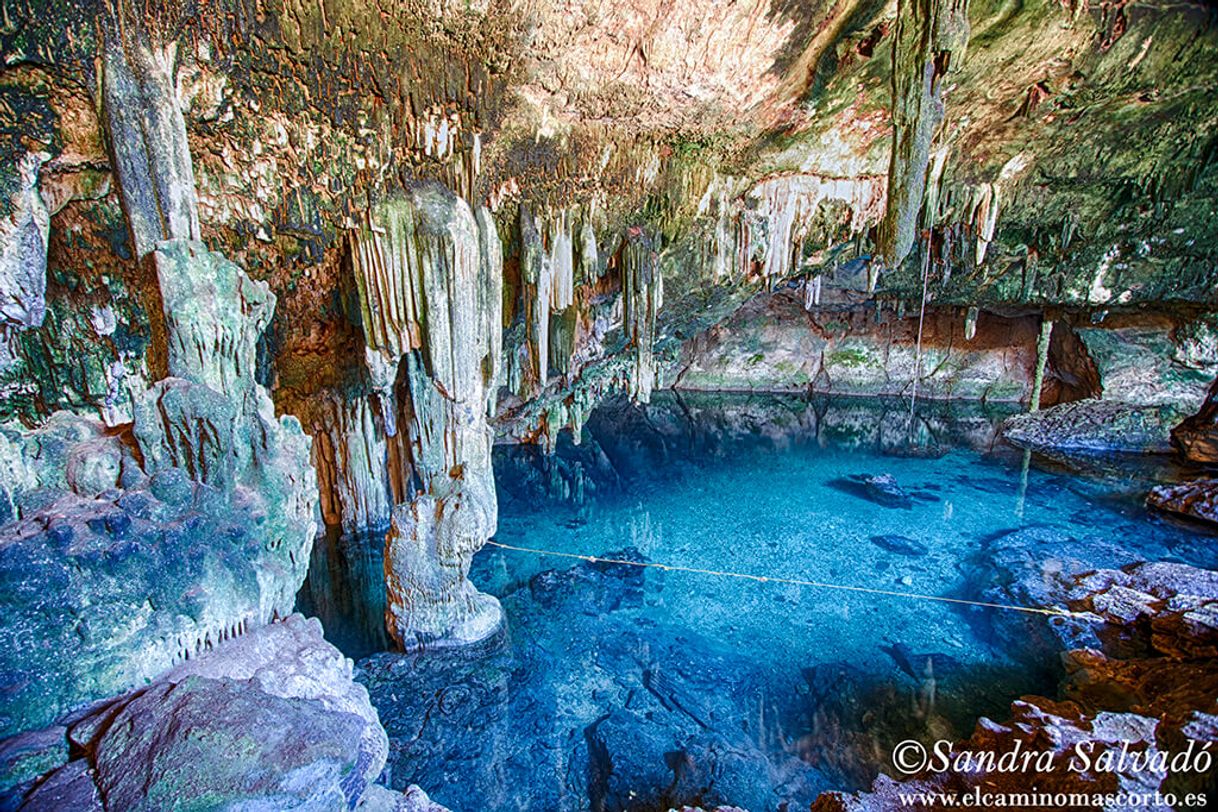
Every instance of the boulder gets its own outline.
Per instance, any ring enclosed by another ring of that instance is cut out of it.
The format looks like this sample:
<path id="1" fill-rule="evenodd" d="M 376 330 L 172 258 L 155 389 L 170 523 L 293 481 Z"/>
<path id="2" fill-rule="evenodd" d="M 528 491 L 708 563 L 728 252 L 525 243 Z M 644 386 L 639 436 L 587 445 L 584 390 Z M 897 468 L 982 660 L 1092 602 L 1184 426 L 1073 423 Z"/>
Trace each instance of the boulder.
<path id="1" fill-rule="evenodd" d="M 1172 444 L 1190 461 L 1208 465 L 1218 464 L 1218 379 L 1211 386 L 1199 411 L 1195 414 L 1185 419 L 1171 431 Z"/>
<path id="2" fill-rule="evenodd" d="M 58 724 L 41 730 L 31 731 L 0 741 L 0 793 L 7 792 L 22 785 L 28 784 L 68 762 L 69 744 L 66 727 Z"/>
<path id="3" fill-rule="evenodd" d="M 96 776 L 109 807 L 128 810 L 227 808 L 282 809 L 341 809 L 357 799 L 362 786 L 358 758 L 363 722 L 352 714 L 328 711 L 318 703 L 267 694 L 250 681 L 191 676 L 176 684 L 160 681 L 122 707 L 95 746 Z"/>
<path id="4" fill-rule="evenodd" d="M 320 623 L 294 614 L 283 621 L 255 629 L 173 669 L 149 685 L 69 718 L 62 725 L 2 743 L 0 754 L 39 751 L 28 743 L 36 739 L 49 743 L 40 750 L 66 756 L 68 740 L 81 756 L 64 764 L 64 757 L 39 760 L 41 780 L 25 794 L 23 809 L 101 809 L 100 797 L 108 809 L 139 810 L 198 809 L 285 810 L 341 810 L 353 809 L 440 812 L 420 791 L 396 793 L 369 787 L 384 767 L 389 744 L 365 689 L 352 681 L 352 662 L 323 640 Z"/>

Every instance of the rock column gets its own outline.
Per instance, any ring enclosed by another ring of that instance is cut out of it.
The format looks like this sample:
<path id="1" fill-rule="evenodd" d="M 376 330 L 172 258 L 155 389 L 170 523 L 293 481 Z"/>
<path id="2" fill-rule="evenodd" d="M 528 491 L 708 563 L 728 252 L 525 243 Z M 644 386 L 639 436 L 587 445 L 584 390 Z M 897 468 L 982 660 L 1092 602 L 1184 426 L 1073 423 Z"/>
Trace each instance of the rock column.
<path id="1" fill-rule="evenodd" d="M 486 418 L 497 387 L 500 348 L 502 280 L 501 247 L 488 212 L 475 216 L 466 203 L 439 184 L 419 184 L 376 206 L 353 236 L 353 256 L 365 324 L 366 356 L 388 425 L 395 425 L 409 478 L 400 491 L 410 498 L 394 507 L 384 557 L 388 598 L 386 621 L 391 635 L 406 650 L 474 642 L 492 634 L 502 622 L 497 600 L 477 592 L 467 578 L 471 557 L 496 530 L 497 508 L 491 464 L 492 432 Z"/>
<path id="2" fill-rule="evenodd" d="M 105 21 L 101 65 L 102 105 L 114 168 L 120 187 L 122 201 L 137 258 L 142 259 L 153 251 L 157 242 L 168 239 L 199 240 L 200 232 L 192 164 L 185 125 L 173 77 L 176 45 L 155 47 L 142 29 L 138 14 L 127 12 L 121 3 Z"/>

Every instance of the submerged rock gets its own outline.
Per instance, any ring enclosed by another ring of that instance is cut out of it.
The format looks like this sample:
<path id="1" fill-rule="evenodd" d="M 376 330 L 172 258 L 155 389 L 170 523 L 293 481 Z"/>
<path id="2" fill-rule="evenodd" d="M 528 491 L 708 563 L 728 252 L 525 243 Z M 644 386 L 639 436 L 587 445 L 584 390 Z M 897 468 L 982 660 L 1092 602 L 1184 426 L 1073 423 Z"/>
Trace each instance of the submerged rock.
<path id="1" fill-rule="evenodd" d="M 891 474 L 882 474 L 875 476 L 869 476 L 863 479 L 863 483 L 867 496 L 872 501 L 885 507 L 909 509 L 913 507 L 913 498 L 903 489 Z"/>
<path id="2" fill-rule="evenodd" d="M 787 748 L 780 707 L 789 697 L 766 694 L 769 676 L 756 661 L 684 627 L 656 624 L 641 613 L 645 577 L 640 567 L 601 562 L 542 572 L 501 599 L 514 620 L 511 632 L 479 646 L 419 654 L 380 653 L 360 662 L 360 673 L 393 740 L 389 772 L 396 786 L 423 782 L 436 800 L 456 809 L 482 805 L 508 809 L 665 810 L 691 804 L 737 803 L 753 809 L 773 808 L 788 800 L 791 808 L 805 808 L 825 784 L 819 771 Z M 542 618 L 567 617 L 557 636 L 542 633 L 549 621 Z M 640 560 L 636 549 L 604 553 L 605 559 Z"/>
<path id="3" fill-rule="evenodd" d="M 449 809 L 431 800 L 427 794 L 417 786 L 410 786 L 402 793 L 377 785 L 370 785 L 356 808 L 357 812 L 450 812 Z"/>
<path id="4" fill-rule="evenodd" d="M 1169 440 L 1174 411 L 1168 406 L 1139 406 L 1123 402 L 1088 399 L 1058 405 L 1047 409 L 1013 416 L 1004 421 L 1001 432 L 1004 439 L 1016 446 L 1037 451 L 1050 451 L 1096 453 L 1111 452 L 1146 453 L 1168 453 L 1171 449 Z"/>
<path id="5" fill-rule="evenodd" d="M 899 534 L 887 534 L 870 536 L 871 543 L 885 550 L 902 555 L 914 557 L 926 555 L 929 551 L 926 545 L 914 539 Z"/>
<path id="6" fill-rule="evenodd" d="M 1218 479 L 1202 479 L 1175 485 L 1166 485 L 1153 488 L 1147 496 L 1147 504 L 1151 507 L 1213 524 L 1218 524 Z"/>
<path id="7" fill-rule="evenodd" d="M 1031 788 L 1044 793 L 1082 793 L 1091 796 L 1116 793 L 1205 793 L 1212 788 L 1216 772 L 1211 759 L 1192 760 L 1186 769 L 1163 769 L 1174 754 L 1207 750 L 1217 741 L 1215 689 L 1218 685 L 1218 574 L 1184 565 L 1142 563 L 1115 570 L 1100 570 L 1059 580 L 1057 598 L 1096 627 L 1097 633 L 1085 647 L 1066 646 L 1064 701 L 1029 695 L 1013 703 L 1006 722 L 980 718 L 971 737 L 952 746 L 950 768 L 939 772 L 917 767 L 906 777 L 880 775 L 866 793 L 829 792 L 812 805 L 813 812 L 878 812 L 902 807 L 901 797 L 914 793 L 964 794 L 977 789 L 989 793 L 1027 793 Z M 1026 770 L 995 767 L 997 757 L 1021 750 L 1046 761 Z"/>

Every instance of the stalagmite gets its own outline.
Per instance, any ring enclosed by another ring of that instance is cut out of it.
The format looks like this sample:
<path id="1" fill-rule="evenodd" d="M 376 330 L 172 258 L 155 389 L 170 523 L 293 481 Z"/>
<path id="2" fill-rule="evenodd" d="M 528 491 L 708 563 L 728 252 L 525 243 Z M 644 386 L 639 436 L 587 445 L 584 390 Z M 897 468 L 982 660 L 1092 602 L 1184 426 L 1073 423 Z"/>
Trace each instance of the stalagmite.
<path id="1" fill-rule="evenodd" d="M 168 376 L 133 398 L 133 431 L 147 474 L 181 468 L 194 479 L 230 491 L 239 487 L 269 504 L 261 531 L 266 552 L 285 559 L 281 576 L 265 578 L 256 615 L 262 620 L 290 611 L 303 576 L 315 531 L 316 479 L 309 461 L 312 444 L 294 417 L 277 417 L 268 390 L 255 380 L 256 343 L 273 315 L 277 299 L 265 282 L 252 280 L 242 268 L 200 242 L 194 175 L 185 125 L 173 74 L 174 48 L 155 46 L 121 3 L 103 25 L 101 101 L 121 199 L 138 259 L 152 256 L 165 324 Z"/>
<path id="2" fill-rule="evenodd" d="M 898 67 L 892 73 L 892 118 L 893 134 L 886 213 L 877 237 L 877 252 L 888 268 L 898 266 L 910 252 L 916 238 L 935 133 L 944 117 L 944 78 L 961 61 L 968 38 L 967 0 L 899 0 L 892 63 Z"/>
<path id="3" fill-rule="evenodd" d="M 1047 314 L 1042 322 L 1037 344 L 1037 357 L 1032 390 L 1029 405 L 1029 412 L 1035 412 L 1039 410 L 1045 370 L 1047 363 L 1054 322 Z"/>
<path id="4" fill-rule="evenodd" d="M 410 500 L 394 507 L 386 544 L 387 624 L 390 634 L 405 649 L 475 642 L 496 631 L 502 619 L 496 599 L 477 592 L 466 578 L 472 556 L 495 531 L 497 511 L 490 456 L 493 437 L 486 418 L 498 371 L 502 259 L 498 238 L 488 213 L 480 212 L 477 220 L 465 202 L 437 183 L 411 185 L 405 192 L 376 206 L 353 236 L 356 275 L 365 317 L 373 320 L 364 331 L 370 371 L 382 392 L 399 395 L 403 453 L 411 468 Z"/>

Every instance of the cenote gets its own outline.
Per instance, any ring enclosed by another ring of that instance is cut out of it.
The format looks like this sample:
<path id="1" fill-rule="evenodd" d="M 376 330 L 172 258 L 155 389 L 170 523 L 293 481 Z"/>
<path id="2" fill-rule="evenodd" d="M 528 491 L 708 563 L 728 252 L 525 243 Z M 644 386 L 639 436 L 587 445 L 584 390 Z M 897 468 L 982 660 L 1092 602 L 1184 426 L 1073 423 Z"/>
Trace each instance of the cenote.
<path id="1" fill-rule="evenodd" d="M 391 739 L 389 774 L 394 787 L 427 786 L 433 799 L 454 809 L 661 810 L 682 804 L 734 803 L 751 810 L 802 809 L 823 791 L 867 788 L 902 739 L 964 739 L 980 716 L 1002 718 L 1021 694 L 1052 694 L 1062 672 L 1059 651 L 1046 632 L 1051 618 L 987 607 L 578 560 L 486 546 L 475 558 L 470 577 L 478 588 L 502 600 L 505 632 L 473 650 L 393 654 L 384 623 L 383 535 L 331 536 L 314 551 L 297 609 L 322 619 L 328 638 L 353 658 Z M 1214 537 L 1196 525 L 1149 514 L 1142 502 L 1147 487 L 1184 475 L 1173 461 L 1107 455 L 1055 459 L 1008 446 L 995 433 L 1010 407 L 922 402 L 912 417 L 908 400 L 662 393 L 646 406 L 613 399 L 595 410 L 576 445 L 565 434 L 552 455 L 535 446 L 498 445 L 494 460 L 500 512 L 495 542 L 538 550 L 1000 604 L 1035 606 L 1034 594 L 1006 587 L 1029 574 L 1028 560 L 1099 569 L 1148 560 L 1214 566 Z M 867 477 L 891 476 L 897 487 L 868 488 Z"/>
<path id="2" fill-rule="evenodd" d="M 885 812 L 952 808 L 1185 810 L 1218 795 L 1218 762 L 1174 757 L 1218 748 L 1218 40 L 1214 0 L 188 0 L 3 0 L 0 23 L 0 812 Z M 1037 775 L 996 767 L 1036 751 Z M 917 752 L 969 754 L 937 768 Z M 1071 770 L 1076 747 L 1094 758 Z"/>

